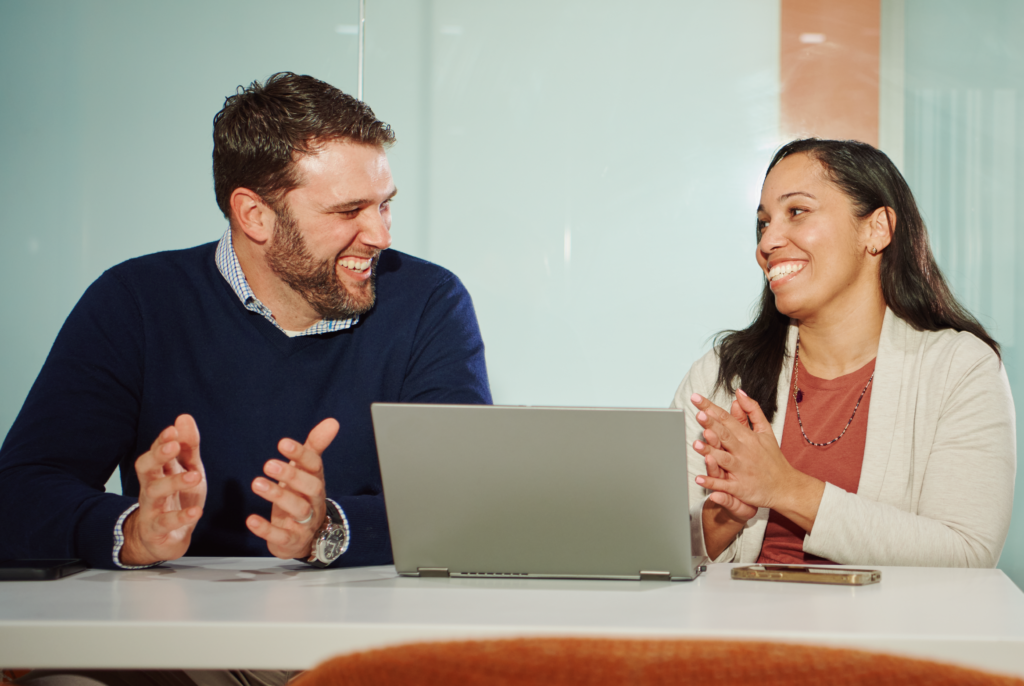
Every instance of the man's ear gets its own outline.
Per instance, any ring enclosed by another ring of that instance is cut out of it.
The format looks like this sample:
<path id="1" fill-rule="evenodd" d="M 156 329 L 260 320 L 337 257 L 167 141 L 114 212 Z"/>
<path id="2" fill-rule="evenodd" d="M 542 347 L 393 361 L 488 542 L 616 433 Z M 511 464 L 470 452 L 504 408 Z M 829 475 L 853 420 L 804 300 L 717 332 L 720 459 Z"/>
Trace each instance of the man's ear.
<path id="1" fill-rule="evenodd" d="M 890 207 L 880 207 L 873 212 L 868 221 L 869 232 L 867 245 L 869 252 L 873 250 L 878 254 L 891 243 L 897 224 L 896 212 Z"/>
<path id="2" fill-rule="evenodd" d="M 229 200 L 233 222 L 249 239 L 258 244 L 265 244 L 272 236 L 276 214 L 264 201 L 261 196 L 249 189 L 240 187 L 235 189 L 232 193 Z"/>

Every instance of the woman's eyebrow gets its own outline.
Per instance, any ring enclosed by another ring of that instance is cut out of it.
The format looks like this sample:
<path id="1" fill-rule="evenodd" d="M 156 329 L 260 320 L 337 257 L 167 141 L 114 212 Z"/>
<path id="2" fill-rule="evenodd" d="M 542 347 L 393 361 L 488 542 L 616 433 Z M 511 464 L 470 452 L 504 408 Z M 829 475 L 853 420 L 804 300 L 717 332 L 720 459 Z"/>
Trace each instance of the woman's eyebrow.
<path id="1" fill-rule="evenodd" d="M 817 199 L 814 195 L 804 191 L 796 191 L 779 196 L 778 200 L 781 201 L 793 196 L 802 195 L 816 200 Z"/>

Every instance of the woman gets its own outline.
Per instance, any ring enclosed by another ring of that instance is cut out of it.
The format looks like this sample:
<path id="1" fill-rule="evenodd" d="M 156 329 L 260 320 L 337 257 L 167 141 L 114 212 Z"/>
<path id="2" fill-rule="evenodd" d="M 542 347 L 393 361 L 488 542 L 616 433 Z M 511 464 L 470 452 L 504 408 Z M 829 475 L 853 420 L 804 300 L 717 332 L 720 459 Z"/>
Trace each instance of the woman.
<path id="1" fill-rule="evenodd" d="M 991 567 L 997 563 L 1010 524 L 1016 456 L 1014 409 L 997 342 L 953 297 L 931 254 L 925 228 L 905 179 L 883 153 L 859 141 L 797 140 L 779 149 L 767 171 L 757 212 L 757 260 L 766 279 L 758 316 L 746 330 L 721 333 L 715 349 L 693 365 L 677 392 L 673 406 L 688 409 L 689 458 L 691 511 L 696 537 L 713 561 Z"/>

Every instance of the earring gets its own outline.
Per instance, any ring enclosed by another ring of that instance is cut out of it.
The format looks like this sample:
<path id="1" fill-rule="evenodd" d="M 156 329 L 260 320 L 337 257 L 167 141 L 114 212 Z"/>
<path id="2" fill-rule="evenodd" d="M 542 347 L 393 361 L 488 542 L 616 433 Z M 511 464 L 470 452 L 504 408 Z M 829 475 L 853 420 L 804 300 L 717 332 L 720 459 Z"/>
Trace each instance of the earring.
<path id="1" fill-rule="evenodd" d="M 871 254 L 873 255 L 877 254 L 877 248 L 873 247 L 870 250 Z"/>

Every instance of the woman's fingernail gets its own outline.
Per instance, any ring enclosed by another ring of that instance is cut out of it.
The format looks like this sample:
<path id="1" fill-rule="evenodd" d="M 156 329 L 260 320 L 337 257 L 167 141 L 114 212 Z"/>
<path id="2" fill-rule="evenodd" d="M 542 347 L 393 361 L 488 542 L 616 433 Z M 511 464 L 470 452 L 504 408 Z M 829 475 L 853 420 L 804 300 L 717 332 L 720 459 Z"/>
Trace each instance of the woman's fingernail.
<path id="1" fill-rule="evenodd" d="M 705 444 L 700 441 L 695 441 L 694 446 L 695 449 L 699 451 L 704 449 L 705 448 Z"/>
<path id="2" fill-rule="evenodd" d="M 737 392 L 738 394 L 743 396 L 744 397 L 750 397 L 741 389 L 737 389 Z"/>
<path id="3" fill-rule="evenodd" d="M 695 393 L 691 395 L 691 402 L 695 403 L 699 403 L 703 400 L 702 396 L 696 393 Z"/>
<path id="4" fill-rule="evenodd" d="M 696 477 L 695 482 L 699 485 L 703 485 L 705 481 L 705 480 L 703 476 L 700 476 Z"/>
<path id="5" fill-rule="evenodd" d="M 267 482 L 261 479 L 254 480 L 253 488 L 258 491 L 265 492 L 270 488 Z"/>
<path id="6" fill-rule="evenodd" d="M 265 467 L 265 471 L 270 474 L 275 476 L 281 474 L 282 468 L 280 464 L 275 461 L 269 461 Z"/>
<path id="7" fill-rule="evenodd" d="M 697 415 L 697 419 L 701 421 L 705 421 L 707 420 L 707 416 L 705 412 L 704 411 L 700 411 Z"/>

